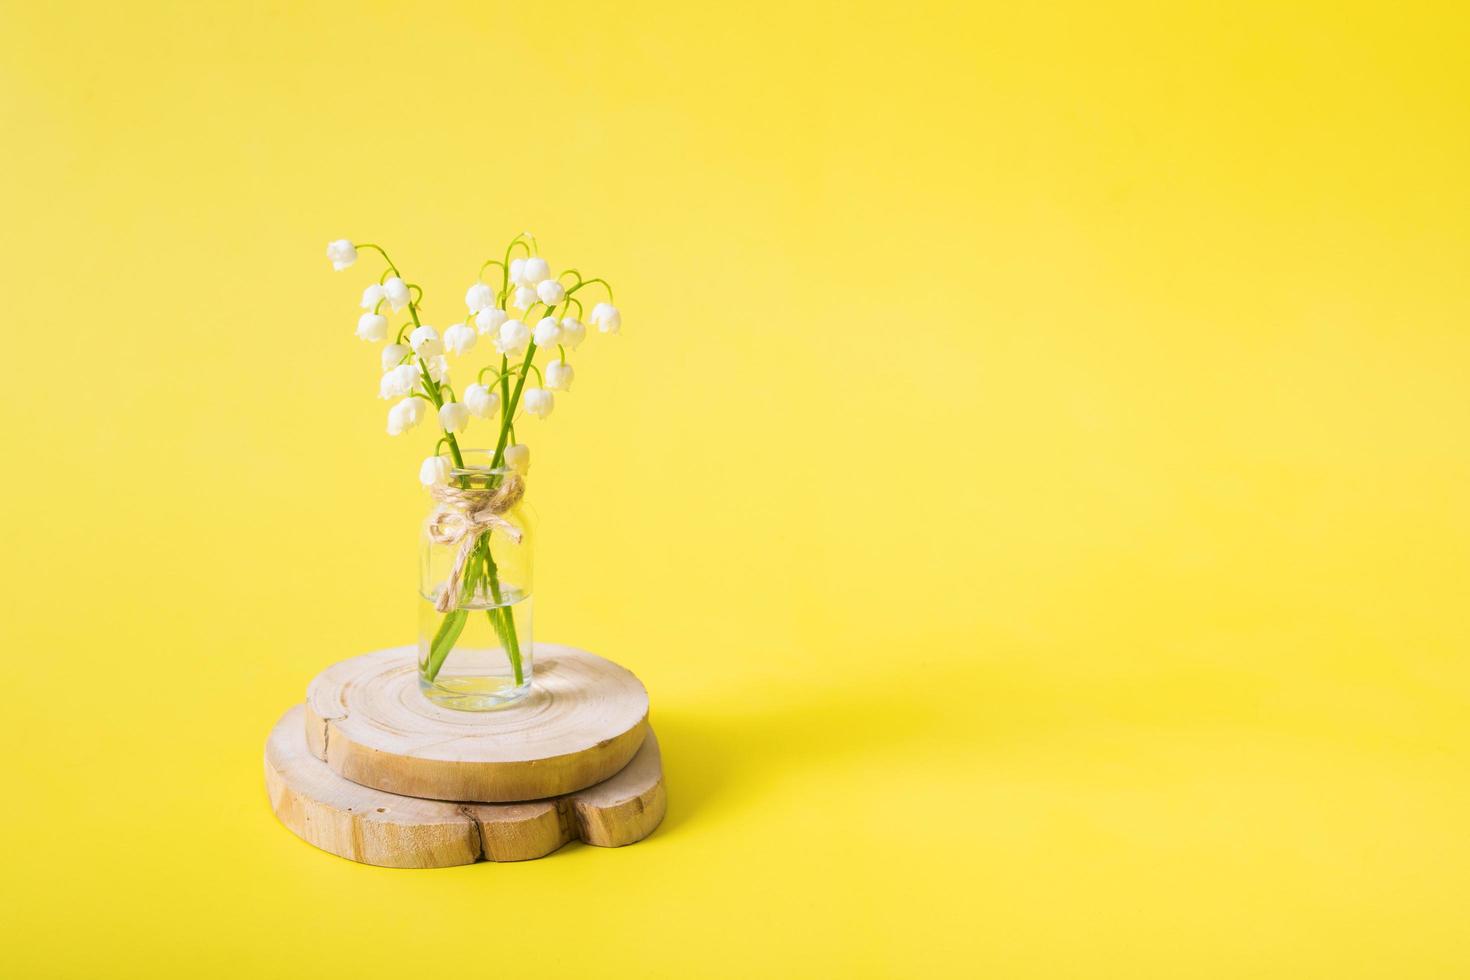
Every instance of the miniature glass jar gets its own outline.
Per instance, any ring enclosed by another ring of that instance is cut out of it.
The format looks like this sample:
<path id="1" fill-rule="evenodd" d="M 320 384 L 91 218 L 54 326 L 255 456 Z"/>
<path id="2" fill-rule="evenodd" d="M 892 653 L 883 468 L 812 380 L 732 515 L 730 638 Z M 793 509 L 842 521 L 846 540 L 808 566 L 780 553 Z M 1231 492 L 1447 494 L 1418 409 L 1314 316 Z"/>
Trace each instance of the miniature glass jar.
<path id="1" fill-rule="evenodd" d="M 430 487 L 431 508 L 421 536 L 419 591 L 419 687 L 426 699 L 449 708 L 472 711 L 493 709 L 521 698 L 531 689 L 534 657 L 532 602 L 532 516 L 525 500 L 525 476 L 484 450 L 463 450 L 457 460 L 446 456 L 450 470 L 446 482 Z"/>

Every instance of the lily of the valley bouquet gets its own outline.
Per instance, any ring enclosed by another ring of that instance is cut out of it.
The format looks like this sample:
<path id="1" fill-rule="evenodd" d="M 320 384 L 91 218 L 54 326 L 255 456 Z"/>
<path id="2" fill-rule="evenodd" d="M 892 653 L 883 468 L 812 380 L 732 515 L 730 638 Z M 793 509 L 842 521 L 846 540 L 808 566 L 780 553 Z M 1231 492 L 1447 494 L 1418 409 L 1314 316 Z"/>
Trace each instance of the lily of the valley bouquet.
<path id="1" fill-rule="evenodd" d="M 618 333 L 621 324 L 609 284 L 571 269 L 555 274 L 528 232 L 511 240 L 502 257 L 487 260 L 465 295 L 466 315 L 441 331 L 423 321 L 423 289 L 405 278 L 381 246 L 340 240 L 329 243 L 326 254 L 338 271 L 352 266 L 365 249 L 378 253 L 386 267 L 364 290 L 356 333 L 363 341 L 383 342 L 379 396 L 393 402 L 387 413 L 387 432 L 394 437 L 418 426 L 432 414 L 441 433 L 434 454 L 423 460 L 419 475 L 434 504 L 425 523 L 420 560 L 419 685 L 426 698 L 449 707 L 484 711 L 520 697 L 530 690 L 534 652 L 531 609 L 531 520 L 524 496 L 530 449 L 517 438 L 517 424 L 527 415 L 543 420 L 552 413 L 557 395 L 569 391 L 574 377 L 570 356 L 584 341 L 589 323 L 603 333 Z M 461 447 L 460 438 L 471 425 L 489 433 L 481 450 Z M 467 359 L 478 349 L 491 355 L 480 369 L 451 364 L 449 358 Z M 588 297 L 607 297 L 587 308 Z M 474 379 L 456 388 L 460 376 Z"/>

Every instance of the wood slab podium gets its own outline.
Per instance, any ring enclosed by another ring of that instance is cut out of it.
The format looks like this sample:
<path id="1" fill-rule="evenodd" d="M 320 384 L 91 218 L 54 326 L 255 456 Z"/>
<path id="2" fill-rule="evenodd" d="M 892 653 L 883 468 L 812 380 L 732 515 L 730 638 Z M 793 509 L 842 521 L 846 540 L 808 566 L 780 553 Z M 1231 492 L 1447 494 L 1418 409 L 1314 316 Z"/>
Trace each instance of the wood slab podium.
<path id="1" fill-rule="evenodd" d="M 397 648 L 359 656 L 330 667 L 310 683 L 306 704 L 288 710 L 274 728 L 266 745 L 265 776 L 272 809 L 289 829 L 317 847 L 358 862 L 388 867 L 425 868 L 542 857 L 574 839 L 612 848 L 644 839 L 661 821 L 667 803 L 658 745 L 649 728 L 647 693 L 634 675 L 614 663 L 575 648 L 538 644 L 532 692 L 518 702 L 489 712 L 461 712 L 431 704 L 418 693 L 414 648 Z"/>

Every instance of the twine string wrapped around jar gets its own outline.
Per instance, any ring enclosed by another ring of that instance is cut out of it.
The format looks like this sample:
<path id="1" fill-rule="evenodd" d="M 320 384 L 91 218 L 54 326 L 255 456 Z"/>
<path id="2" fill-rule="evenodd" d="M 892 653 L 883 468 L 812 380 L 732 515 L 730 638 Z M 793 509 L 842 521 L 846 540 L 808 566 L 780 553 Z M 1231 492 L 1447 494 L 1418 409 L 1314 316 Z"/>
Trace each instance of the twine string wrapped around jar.
<path id="1" fill-rule="evenodd" d="M 480 537 L 498 531 L 518 545 L 522 539 L 522 530 L 502 516 L 519 502 L 524 494 L 524 483 L 518 475 L 512 475 L 494 489 L 443 485 L 432 487 L 431 494 L 437 505 L 428 518 L 427 533 L 432 542 L 446 546 L 459 545 L 449 573 L 435 601 L 435 608 L 442 613 L 448 613 L 457 607 L 466 565 Z"/>

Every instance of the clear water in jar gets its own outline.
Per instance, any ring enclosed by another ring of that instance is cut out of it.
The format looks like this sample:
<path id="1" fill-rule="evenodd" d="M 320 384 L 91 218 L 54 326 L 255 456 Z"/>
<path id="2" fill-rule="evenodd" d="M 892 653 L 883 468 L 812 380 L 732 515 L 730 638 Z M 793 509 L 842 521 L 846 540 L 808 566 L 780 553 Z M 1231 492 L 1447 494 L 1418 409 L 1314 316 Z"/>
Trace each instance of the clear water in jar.
<path id="1" fill-rule="evenodd" d="M 529 693 L 532 676 L 532 596 L 513 588 L 502 589 L 499 604 L 484 592 L 447 614 L 438 612 L 431 597 L 419 596 L 419 688 L 433 702 L 457 710 L 488 710 L 511 702 Z M 434 664 L 434 640 L 449 617 L 449 636 L 459 630 L 441 663 Z"/>

